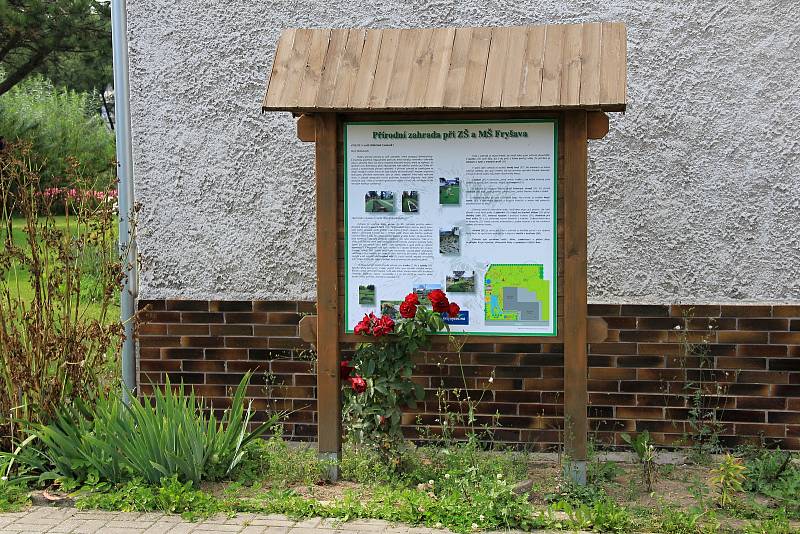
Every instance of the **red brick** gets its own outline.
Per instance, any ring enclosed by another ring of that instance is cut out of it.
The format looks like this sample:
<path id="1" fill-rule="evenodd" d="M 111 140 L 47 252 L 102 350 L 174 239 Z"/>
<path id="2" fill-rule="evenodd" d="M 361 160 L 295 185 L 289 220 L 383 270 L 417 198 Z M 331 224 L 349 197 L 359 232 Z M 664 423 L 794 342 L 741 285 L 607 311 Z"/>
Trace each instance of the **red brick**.
<path id="1" fill-rule="evenodd" d="M 625 342 L 659 342 L 666 341 L 667 337 L 667 332 L 663 330 L 633 330 L 629 331 L 621 331 L 619 334 L 620 341 Z"/>
<path id="2" fill-rule="evenodd" d="M 192 335 L 209 336 L 209 326 L 206 324 L 167 324 L 169 334 L 172 335 L 182 336 L 187 335 Z"/>
<path id="3" fill-rule="evenodd" d="M 161 359 L 196 359 L 204 357 L 202 348 L 183 348 L 185 347 L 175 348 L 170 347 L 161 349 Z"/>
<path id="4" fill-rule="evenodd" d="M 296 313 L 276 312 L 269 312 L 267 322 L 271 324 L 298 324 L 302 316 Z M 475 350 L 473 349 L 464 349 L 467 350 Z"/>
<path id="5" fill-rule="evenodd" d="M 209 301 L 201 300 L 166 300 L 166 310 L 173 311 L 196 311 L 203 312 L 208 311 Z"/>
<path id="6" fill-rule="evenodd" d="M 225 360 L 243 360 L 248 358 L 248 350 L 243 348 L 206 348 L 204 352 L 205 358 L 210 360 L 214 359 Z"/>
<path id="7" fill-rule="evenodd" d="M 250 312 L 253 308 L 253 303 L 250 301 L 212 301 L 209 307 L 209 311 L 218 312 Z"/>
<path id="8" fill-rule="evenodd" d="M 625 316 L 650 317 L 667 317 L 669 314 L 669 307 L 665 305 L 622 305 L 620 315 Z"/>
<path id="9" fill-rule="evenodd" d="M 772 388 L 773 395 L 783 397 L 800 397 L 800 385 L 773 385 Z"/>
<path id="10" fill-rule="evenodd" d="M 224 346 L 234 348 L 267 348 L 267 338 L 247 336 L 238 337 L 230 336 L 224 337 Z"/>
<path id="11" fill-rule="evenodd" d="M 719 317 L 721 309 L 720 305 L 672 305 L 670 308 L 670 315 L 674 317 L 684 317 L 688 318 L 699 317 Z"/>
<path id="12" fill-rule="evenodd" d="M 242 360 L 234 361 L 232 360 L 227 362 L 227 371 L 233 373 L 243 373 L 247 372 L 256 373 L 265 373 L 269 371 L 269 362 L 255 362 L 247 360 Z M 291 375 L 271 375 L 275 385 L 280 385 L 284 384 L 289 385 L 297 385 L 293 380 Z"/>
<path id="13" fill-rule="evenodd" d="M 721 308 L 721 317 L 772 317 L 772 306 L 748 305 L 723 305 Z"/>
<path id="14" fill-rule="evenodd" d="M 623 419 L 663 419 L 664 415 L 664 411 L 662 408 L 654 407 L 641 407 L 637 406 L 631 407 L 621 406 L 616 408 L 616 417 Z"/>
<path id="15" fill-rule="evenodd" d="M 297 302 L 297 311 L 301 313 L 316 314 L 317 312 L 316 302 L 299 301 L 301 302 Z"/>
<path id="16" fill-rule="evenodd" d="M 638 368 L 643 367 L 663 367 L 664 363 L 664 359 L 662 356 L 648 355 L 644 356 L 641 355 L 637 356 L 619 356 L 617 359 L 617 363 L 619 367 L 634 367 Z"/>
<path id="17" fill-rule="evenodd" d="M 295 337 L 298 335 L 298 331 L 297 326 L 291 325 L 254 325 L 254 335 L 267 337 L 272 336 Z"/>
<path id="18" fill-rule="evenodd" d="M 738 319 L 738 329 L 743 330 L 770 331 L 780 330 L 784 331 L 788 330 L 788 319 L 782 318 L 776 318 L 772 319 Z"/>
<path id="19" fill-rule="evenodd" d="M 628 406 L 632 406 L 636 404 L 636 396 L 628 393 L 599 393 L 589 392 L 589 404 L 593 405 Z"/>
<path id="20" fill-rule="evenodd" d="M 164 300 L 151 300 L 141 299 L 137 301 L 137 310 L 146 310 L 158 311 L 165 310 L 166 304 Z"/>
<path id="21" fill-rule="evenodd" d="M 630 330 L 636 328 L 636 318 L 632 317 L 606 317 L 605 319 L 609 329 L 613 329 Z"/>
<path id="22" fill-rule="evenodd" d="M 210 372 L 225 372 L 225 362 L 217 360 L 216 361 L 208 360 L 183 360 L 183 370 L 191 372 L 201 372 L 205 373 Z"/>
<path id="23" fill-rule="evenodd" d="M 783 344 L 800 345 L 800 332 L 769 332 L 770 344 Z"/>
<path id="24" fill-rule="evenodd" d="M 786 356 L 787 352 L 786 346 L 782 345 L 738 345 L 737 354 L 740 356 L 777 357 L 782 356 Z"/>
<path id="25" fill-rule="evenodd" d="M 638 394 L 636 400 L 636 404 L 640 406 L 667 406 L 671 407 L 678 406 L 683 406 L 687 403 L 685 397 L 681 395 L 657 394 Z"/>
<path id="26" fill-rule="evenodd" d="M 640 355 L 644 354 L 673 355 L 682 354 L 684 348 L 679 344 L 671 344 L 663 343 L 659 344 L 653 343 L 640 343 L 638 346 L 638 352 Z"/>
<path id="27" fill-rule="evenodd" d="M 686 376 L 685 370 L 672 368 L 640 368 L 636 370 L 636 378 L 639 380 L 649 380 L 668 381 L 685 380 Z"/>
<path id="28" fill-rule="evenodd" d="M 765 358 L 739 357 L 718 357 L 716 361 L 716 367 L 723 369 L 766 369 L 767 361 Z"/>
<path id="29" fill-rule="evenodd" d="M 161 349 L 157 347 L 147 347 L 149 348 L 139 347 L 139 356 L 141 360 L 150 359 L 160 359 L 161 357 L 160 353 Z"/>
<path id="30" fill-rule="evenodd" d="M 169 360 L 165 361 L 159 360 L 141 360 L 139 364 L 141 372 L 152 371 L 158 372 L 161 371 L 177 371 L 181 370 L 181 360 Z"/>
<path id="31" fill-rule="evenodd" d="M 181 312 L 180 322 L 185 323 L 219 323 L 223 322 L 223 313 L 188 312 Z"/>
<path id="32" fill-rule="evenodd" d="M 309 344 L 299 339 L 295 338 L 264 338 L 268 340 L 268 348 L 273 349 L 305 349 L 309 347 Z"/>
<path id="33" fill-rule="evenodd" d="M 223 347 L 225 338 L 213 336 L 182 336 L 180 339 L 180 343 L 182 347 L 198 347 L 202 348 L 217 347 Z"/>
<path id="34" fill-rule="evenodd" d="M 684 319 L 672 317 L 659 317 L 657 318 L 639 318 L 637 321 L 637 328 L 640 330 L 674 330 L 677 326 L 684 330 L 686 327 Z"/>
<path id="35" fill-rule="evenodd" d="M 264 312 L 224 312 L 224 322 L 231 324 L 266 324 L 269 318 L 269 314 Z"/>
<path id="36" fill-rule="evenodd" d="M 139 336 L 148 336 L 150 335 L 163 336 L 168 334 L 166 324 L 152 323 L 139 324 L 137 332 Z"/>
<path id="37" fill-rule="evenodd" d="M 788 383 L 789 373 L 784 371 L 741 371 L 737 373 L 737 381 L 741 383 L 751 383 L 774 384 L 784 384 Z"/>
<path id="38" fill-rule="evenodd" d="M 177 347 L 181 346 L 181 337 L 165 336 L 142 336 L 139 340 L 139 345 L 142 347 Z"/>
<path id="39" fill-rule="evenodd" d="M 778 412 L 772 411 L 768 413 L 768 422 L 770 423 L 791 424 L 795 425 L 800 423 L 800 413 L 796 412 Z"/>
<path id="40" fill-rule="evenodd" d="M 737 324 L 737 320 L 734 318 L 692 318 L 687 321 L 687 328 L 690 330 L 715 331 L 713 330 L 723 331 L 736 330 Z"/>
<path id="41" fill-rule="evenodd" d="M 790 322 L 790 330 L 793 331 L 800 331 L 800 319 L 792 319 Z"/>
<path id="42" fill-rule="evenodd" d="M 800 305 L 773 305 L 773 317 L 800 318 Z"/>
<path id="43" fill-rule="evenodd" d="M 739 343 L 762 344 L 766 344 L 768 341 L 769 332 L 747 331 L 721 331 L 717 333 L 718 342 L 723 343 Z"/>
<path id="44" fill-rule="evenodd" d="M 637 345 L 634 343 L 595 343 L 589 345 L 589 352 L 593 355 L 629 355 L 637 353 Z"/>
<path id="45" fill-rule="evenodd" d="M 785 410 L 787 402 L 785 398 L 775 397 L 736 397 L 736 407 L 742 409 L 782 410 Z"/>
<path id="46" fill-rule="evenodd" d="M 298 303 L 291 301 L 255 301 L 251 304 L 253 305 L 253 310 L 259 312 L 294 312 L 298 310 Z"/>
<path id="47" fill-rule="evenodd" d="M 631 380 L 636 378 L 636 369 L 630 368 L 589 368 L 589 379 L 616 380 Z"/>
<path id="48" fill-rule="evenodd" d="M 588 304 L 588 315 L 593 317 L 604 316 L 615 316 L 620 315 L 621 305 L 597 304 Z"/>
<path id="49" fill-rule="evenodd" d="M 210 334 L 216 336 L 253 336 L 253 325 L 247 324 L 215 324 L 210 326 Z"/>
<path id="50" fill-rule="evenodd" d="M 783 425 L 761 424 L 757 424 L 737 423 L 734 427 L 734 431 L 737 435 L 748 436 L 780 437 L 785 436 L 785 428 Z"/>
<path id="51" fill-rule="evenodd" d="M 619 382 L 614 380 L 593 380 L 589 379 L 587 385 L 588 391 L 601 392 L 619 392 Z"/>
<path id="52" fill-rule="evenodd" d="M 180 322 L 181 314 L 180 312 L 164 311 L 144 311 L 139 317 L 140 323 L 175 323 Z"/>

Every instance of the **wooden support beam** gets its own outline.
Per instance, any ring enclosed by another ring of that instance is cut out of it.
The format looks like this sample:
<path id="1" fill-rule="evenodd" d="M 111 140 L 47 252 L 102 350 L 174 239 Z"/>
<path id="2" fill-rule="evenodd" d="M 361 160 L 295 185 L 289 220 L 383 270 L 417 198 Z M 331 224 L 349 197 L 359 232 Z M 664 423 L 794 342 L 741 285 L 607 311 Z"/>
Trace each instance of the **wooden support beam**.
<path id="1" fill-rule="evenodd" d="M 317 391 L 318 413 L 318 444 L 320 456 L 337 462 L 328 473 L 332 480 L 338 479 L 338 461 L 341 457 L 341 400 L 339 368 L 338 259 L 337 218 L 338 195 L 337 180 L 337 146 L 338 130 L 337 117 L 333 112 L 316 115 L 316 216 L 317 286 Z"/>
<path id="2" fill-rule="evenodd" d="M 564 249 L 564 330 L 562 334 L 564 341 L 565 437 L 565 449 L 572 462 L 570 475 L 576 482 L 586 484 L 587 435 L 588 430 L 587 407 L 588 402 L 587 383 L 587 315 L 588 311 L 587 294 L 587 154 L 587 112 L 582 110 L 564 112 L 564 141 Z"/>
<path id="3" fill-rule="evenodd" d="M 607 113 L 600 111 L 587 112 L 587 135 L 588 139 L 602 139 L 609 133 L 609 119 Z"/>
<path id="4" fill-rule="evenodd" d="M 300 140 L 304 142 L 314 142 L 316 139 L 316 121 L 314 115 L 304 114 L 297 119 L 297 135 Z"/>
<path id="5" fill-rule="evenodd" d="M 300 338 L 304 341 L 316 345 L 317 343 L 317 315 L 307 315 L 302 317 L 298 326 L 298 333 Z"/>

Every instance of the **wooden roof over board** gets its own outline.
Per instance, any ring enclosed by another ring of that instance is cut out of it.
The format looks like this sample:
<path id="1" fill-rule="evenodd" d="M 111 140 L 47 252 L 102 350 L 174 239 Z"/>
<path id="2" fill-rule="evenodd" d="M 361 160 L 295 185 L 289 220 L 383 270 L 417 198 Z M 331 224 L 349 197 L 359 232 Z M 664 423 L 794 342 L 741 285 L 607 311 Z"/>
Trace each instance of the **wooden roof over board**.
<path id="1" fill-rule="evenodd" d="M 578 108 L 609 111 L 624 111 L 626 104 L 626 29 L 623 23 L 589 23 L 582 24 L 505 27 L 394 29 L 285 29 L 280 36 L 263 105 L 263 111 L 312 112 L 316 111 L 451 110 L 543 110 L 561 108 Z"/>

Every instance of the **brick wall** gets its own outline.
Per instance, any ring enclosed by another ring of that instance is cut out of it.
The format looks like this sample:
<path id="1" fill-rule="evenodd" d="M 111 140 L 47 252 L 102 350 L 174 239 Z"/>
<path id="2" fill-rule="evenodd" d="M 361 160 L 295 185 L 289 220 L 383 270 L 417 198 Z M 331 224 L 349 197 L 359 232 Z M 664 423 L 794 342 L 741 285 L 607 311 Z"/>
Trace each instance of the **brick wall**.
<path id="1" fill-rule="evenodd" d="M 800 450 L 800 306 L 737 305 L 733 306 L 590 305 L 590 315 L 604 317 L 610 327 L 607 341 L 590 346 L 588 377 L 590 428 L 598 440 L 620 445 L 620 433 L 649 430 L 660 443 L 679 446 L 691 435 L 698 407 L 702 416 L 714 419 L 724 445 L 761 441 Z M 314 312 L 313 302 L 177 301 L 140 301 L 140 382 L 145 393 L 166 380 L 190 384 L 217 407 L 224 407 L 230 393 L 246 370 L 255 372 L 249 392 L 258 408 L 294 410 L 286 426 L 286 436 L 303 441 L 316 436 L 315 383 L 312 348 L 297 337 L 297 324 L 302 314 Z M 427 396 L 418 413 L 406 415 L 407 435 L 417 438 L 416 417 L 436 431 L 440 420 L 437 390 L 446 389 L 452 401 L 454 387 L 480 401 L 477 424 L 491 426 L 496 440 L 546 449 L 560 442 L 563 423 L 563 346 L 534 342 L 525 345 L 470 342 L 459 352 L 433 352 L 419 355 L 415 379 L 427 388 Z"/>

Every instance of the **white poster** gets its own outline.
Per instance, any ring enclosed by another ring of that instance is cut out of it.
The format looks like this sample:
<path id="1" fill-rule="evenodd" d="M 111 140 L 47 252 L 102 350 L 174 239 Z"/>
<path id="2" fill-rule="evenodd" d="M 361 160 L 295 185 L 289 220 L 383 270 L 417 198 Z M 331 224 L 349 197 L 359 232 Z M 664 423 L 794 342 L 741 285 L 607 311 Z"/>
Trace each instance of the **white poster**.
<path id="1" fill-rule="evenodd" d="M 348 333 L 369 312 L 397 315 L 399 303 L 409 292 L 417 292 L 422 300 L 431 289 L 442 289 L 462 310 L 457 318 L 447 319 L 452 332 L 479 335 L 556 335 L 556 277 L 557 121 L 531 120 L 425 122 L 345 122 L 345 320 Z"/>

